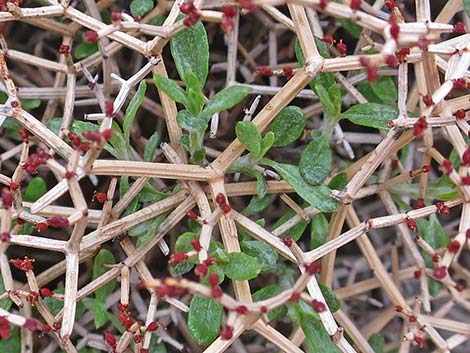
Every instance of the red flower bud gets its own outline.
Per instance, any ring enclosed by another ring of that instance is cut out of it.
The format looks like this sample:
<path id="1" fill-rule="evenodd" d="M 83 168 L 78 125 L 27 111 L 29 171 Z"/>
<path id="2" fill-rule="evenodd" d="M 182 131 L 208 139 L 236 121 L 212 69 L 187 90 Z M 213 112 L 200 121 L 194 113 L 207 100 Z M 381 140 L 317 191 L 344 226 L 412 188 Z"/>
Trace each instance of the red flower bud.
<path id="1" fill-rule="evenodd" d="M 284 244 L 288 247 L 291 247 L 293 243 L 293 239 L 291 237 L 287 236 L 283 238 L 283 240 Z"/>
<path id="2" fill-rule="evenodd" d="M 410 230 L 415 231 L 417 227 L 416 222 L 416 221 L 410 218 L 406 218 L 405 222 L 407 226 Z"/>
<path id="3" fill-rule="evenodd" d="M 347 47 L 345 43 L 343 43 L 342 39 L 337 43 L 336 48 L 342 57 L 346 56 L 347 54 Z"/>
<path id="4" fill-rule="evenodd" d="M 217 204 L 222 205 L 220 204 L 224 204 L 226 203 L 226 199 L 224 194 L 221 193 L 217 194 L 217 195 L 215 200 Z"/>
<path id="5" fill-rule="evenodd" d="M 319 301 L 315 299 L 312 302 L 312 306 L 315 312 L 319 313 L 323 312 L 327 310 L 326 305 L 322 302 Z"/>
<path id="6" fill-rule="evenodd" d="M 35 227 L 38 232 L 40 232 L 44 231 L 48 229 L 48 224 L 44 222 L 42 223 L 37 223 Z"/>
<path id="7" fill-rule="evenodd" d="M 464 109 L 460 109 L 458 110 L 453 114 L 456 118 L 457 119 L 461 119 L 461 120 L 465 119 L 466 115 L 466 113 Z"/>
<path id="8" fill-rule="evenodd" d="M 420 278 L 422 274 L 421 270 L 418 270 L 414 272 L 414 277 L 415 279 L 419 279 Z"/>
<path id="9" fill-rule="evenodd" d="M 433 277 L 436 279 L 442 279 L 446 277 L 447 273 L 447 268 L 444 266 L 440 266 L 442 267 L 438 267 L 433 270 Z"/>
<path id="10" fill-rule="evenodd" d="M 19 134 L 23 141 L 23 142 L 28 143 L 29 141 L 29 134 L 25 128 L 20 128 L 18 131 Z"/>
<path id="11" fill-rule="evenodd" d="M 185 3 L 180 6 L 180 11 L 184 14 L 188 15 L 193 12 L 197 10 L 196 9 L 193 2 L 191 1 Z"/>
<path id="12" fill-rule="evenodd" d="M 255 72 L 257 75 L 266 76 L 272 76 L 273 74 L 273 72 L 271 68 L 266 66 L 261 66 L 263 67 L 258 67 L 255 71 Z"/>
<path id="13" fill-rule="evenodd" d="M 466 28 L 464 23 L 462 22 L 457 22 L 453 27 L 453 32 L 456 33 L 466 33 Z"/>
<path id="14" fill-rule="evenodd" d="M 105 341 L 108 345 L 114 349 L 116 346 L 116 336 L 111 333 L 106 331 L 104 334 Z"/>
<path id="15" fill-rule="evenodd" d="M 44 297 L 51 297 L 53 296 L 53 292 L 50 289 L 46 288 L 41 288 L 40 291 L 41 296 Z"/>
<path id="16" fill-rule="evenodd" d="M 234 310 L 238 313 L 242 315 L 246 314 L 248 312 L 248 308 L 244 305 L 241 305 L 239 306 Z"/>
<path id="17" fill-rule="evenodd" d="M 99 38 L 97 32 L 91 30 L 84 32 L 84 41 L 87 42 L 97 42 Z"/>
<path id="18" fill-rule="evenodd" d="M 169 264 L 174 265 L 175 265 L 184 261 L 188 259 L 188 255 L 185 253 L 179 252 L 181 253 L 175 253 L 171 255 L 169 262 Z"/>
<path id="19" fill-rule="evenodd" d="M 106 101 L 105 104 L 105 113 L 106 117 L 113 117 L 114 113 L 114 106 L 112 101 Z"/>
<path id="20" fill-rule="evenodd" d="M 289 300 L 293 302 L 298 302 L 300 300 L 301 296 L 302 295 L 298 292 L 293 292 Z"/>
<path id="21" fill-rule="evenodd" d="M 223 293 L 221 288 L 219 286 L 215 286 L 211 288 L 211 297 L 214 298 L 218 298 L 222 297 Z"/>
<path id="22" fill-rule="evenodd" d="M 103 203 L 107 201 L 107 194 L 103 192 L 97 192 L 94 196 L 99 203 Z"/>
<path id="23" fill-rule="evenodd" d="M 434 103 L 431 96 L 427 95 L 426 95 L 421 99 L 423 99 L 423 103 L 428 107 L 433 106 L 434 104 Z"/>
<path id="24" fill-rule="evenodd" d="M 186 214 L 188 218 L 195 220 L 197 219 L 197 215 L 193 210 L 189 210 Z"/>
<path id="25" fill-rule="evenodd" d="M 321 271 L 321 262 L 319 261 L 315 261 L 311 263 L 304 265 L 305 267 L 305 269 L 309 275 L 311 275 L 322 272 Z"/>
<path id="26" fill-rule="evenodd" d="M 2 205 L 4 209 L 9 209 L 12 207 L 13 203 L 13 197 L 12 193 L 5 188 L 2 192 L 1 195 Z"/>
<path id="27" fill-rule="evenodd" d="M 467 148 L 464 152 L 462 156 L 462 162 L 461 164 L 462 166 L 466 166 L 470 165 L 470 147 L 467 147 Z"/>
<path id="28" fill-rule="evenodd" d="M 225 4 L 223 7 L 222 11 L 225 16 L 230 17 L 234 17 L 236 15 L 237 11 L 235 7 L 229 4 Z"/>
<path id="29" fill-rule="evenodd" d="M 219 281 L 219 277 L 217 273 L 216 272 L 212 272 L 209 276 L 208 279 L 210 286 L 213 287 L 218 286 Z"/>
<path id="30" fill-rule="evenodd" d="M 153 321 L 153 322 L 150 323 L 147 327 L 146 331 L 151 332 L 152 332 L 157 330 L 159 326 L 158 323 L 157 323 Z"/>
<path id="31" fill-rule="evenodd" d="M 359 9 L 361 4 L 361 0 L 351 0 L 350 4 L 350 8 L 353 10 L 357 10 Z"/>
<path id="32" fill-rule="evenodd" d="M 233 335 L 233 331 L 234 331 L 233 327 L 228 325 L 225 325 L 221 330 L 219 334 L 222 340 L 228 340 L 232 339 Z"/>
<path id="33" fill-rule="evenodd" d="M 199 240 L 196 239 L 191 241 L 191 244 L 195 251 L 197 252 L 201 251 L 202 247 L 199 241 Z"/>
<path id="34" fill-rule="evenodd" d="M 65 55 L 70 54 L 70 46 L 65 44 L 61 44 L 59 47 L 59 53 Z"/>
<path id="35" fill-rule="evenodd" d="M 449 242 L 448 247 L 448 251 L 452 253 L 456 253 L 458 252 L 460 248 L 460 244 L 459 241 L 455 240 L 453 240 Z"/>

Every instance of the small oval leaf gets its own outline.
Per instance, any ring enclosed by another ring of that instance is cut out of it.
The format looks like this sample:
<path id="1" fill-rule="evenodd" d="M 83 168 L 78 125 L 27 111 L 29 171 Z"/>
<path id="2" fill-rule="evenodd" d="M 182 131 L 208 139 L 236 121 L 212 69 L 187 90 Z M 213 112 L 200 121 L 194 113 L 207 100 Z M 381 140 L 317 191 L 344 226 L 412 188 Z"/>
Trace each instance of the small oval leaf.
<path id="1" fill-rule="evenodd" d="M 237 104 L 247 95 L 253 90 L 247 87 L 241 86 L 231 86 L 225 88 L 213 96 L 206 105 L 200 115 L 202 118 L 209 119 L 214 113 L 223 111 L 227 109 L 231 108 Z"/>
<path id="2" fill-rule="evenodd" d="M 212 299 L 195 295 L 190 302 L 188 320 L 188 328 L 191 335 L 195 340 L 198 343 L 202 345 L 208 345 L 214 341 L 217 338 L 221 325 L 223 311 L 223 307 Z"/>
<path id="3" fill-rule="evenodd" d="M 391 106 L 375 103 L 366 103 L 362 104 L 358 104 L 351 107 L 341 115 L 355 124 L 385 130 L 389 130 L 389 127 L 387 126 L 387 122 L 396 118 L 398 114 L 397 108 Z"/>
<path id="4" fill-rule="evenodd" d="M 199 81 L 201 88 L 205 85 L 208 73 L 209 61 L 209 48 L 207 34 L 203 24 L 199 22 L 196 24 L 187 28 L 173 36 L 170 42 L 170 47 L 172 56 L 175 62 L 178 73 L 181 79 L 184 79 L 186 71 L 190 70 L 195 74 Z"/>
<path id="5" fill-rule="evenodd" d="M 256 277 L 261 271 L 261 266 L 255 258 L 244 253 L 238 252 L 231 252 L 228 257 L 229 262 L 224 265 L 223 269 L 226 274 L 230 279 L 237 280 L 248 280 Z"/>
<path id="6" fill-rule="evenodd" d="M 272 127 L 272 131 L 275 136 L 274 146 L 284 146 L 289 144 L 295 141 L 301 136 L 306 124 L 305 115 L 302 109 L 296 106 L 288 106 L 281 110 L 274 120 Z"/>
<path id="7" fill-rule="evenodd" d="M 239 140 L 245 147 L 248 151 L 252 153 L 255 157 L 259 155 L 261 150 L 262 137 L 258 129 L 253 122 L 249 121 L 242 121 L 237 123 L 236 128 L 236 135 Z"/>
<path id="8" fill-rule="evenodd" d="M 305 181 L 312 185 L 318 185 L 323 183 L 330 171 L 333 158 L 332 157 L 332 151 L 329 145 L 329 139 L 325 136 L 321 136 L 321 137 L 311 141 L 302 153 L 299 165 L 299 170 L 302 177 Z"/>

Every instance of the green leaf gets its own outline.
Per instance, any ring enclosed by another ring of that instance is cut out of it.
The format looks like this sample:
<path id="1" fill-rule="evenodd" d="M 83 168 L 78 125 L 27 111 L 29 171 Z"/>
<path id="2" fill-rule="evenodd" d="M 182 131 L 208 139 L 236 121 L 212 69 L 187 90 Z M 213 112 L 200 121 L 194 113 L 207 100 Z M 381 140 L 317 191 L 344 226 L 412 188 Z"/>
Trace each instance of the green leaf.
<path id="1" fill-rule="evenodd" d="M 109 267 L 105 267 L 105 265 L 114 265 L 116 262 L 113 254 L 109 250 L 105 249 L 101 249 L 95 257 L 93 265 L 93 280 L 97 278 L 105 273 L 111 269 Z M 116 284 L 116 280 L 113 280 L 102 286 L 95 291 L 95 298 L 104 302 L 110 294 L 114 291 Z"/>
<path id="2" fill-rule="evenodd" d="M 179 75 L 181 79 L 184 79 L 186 71 L 191 70 L 197 77 L 201 87 L 204 87 L 208 75 L 209 57 L 209 48 L 207 34 L 203 24 L 199 22 L 194 25 L 183 30 L 171 38 L 170 43 L 171 54 L 174 60 Z"/>
<path id="3" fill-rule="evenodd" d="M 341 352 L 337 346 L 331 340 L 329 335 L 324 327 L 322 322 L 318 315 L 314 315 L 300 309 L 300 305 L 296 305 L 301 327 L 306 337 L 305 344 L 308 352 L 313 353 L 339 353 Z"/>
<path id="4" fill-rule="evenodd" d="M 316 186 L 311 185 L 305 182 L 301 176 L 298 168 L 294 165 L 278 163 L 267 159 L 263 159 L 262 163 L 269 165 L 274 168 L 289 185 L 295 190 L 297 194 L 310 204 L 322 212 L 332 212 L 336 210 L 337 206 L 337 202 L 331 197 L 329 188 L 323 184 Z"/>
<path id="5" fill-rule="evenodd" d="M 339 88 L 336 84 L 331 85 L 328 89 L 320 82 L 314 82 L 315 92 L 319 97 L 322 104 L 324 114 L 327 118 L 335 120 L 339 117 L 341 111 L 341 107 L 342 101 L 341 92 Z"/>
<path id="6" fill-rule="evenodd" d="M 259 241 L 241 241 L 241 248 L 243 252 L 251 256 L 257 260 L 261 267 L 261 273 L 267 272 L 271 272 L 275 269 L 278 256 L 271 246 Z"/>
<path id="7" fill-rule="evenodd" d="M 283 233 L 282 232 L 283 236 L 285 234 L 291 237 L 296 241 L 300 239 L 304 232 L 308 224 L 304 219 L 303 219 L 294 226 L 289 229 Z M 293 211 L 289 211 L 282 216 L 282 217 L 277 220 L 273 226 L 273 230 L 277 228 L 288 221 L 297 214 Z"/>
<path id="8" fill-rule="evenodd" d="M 203 134 L 207 128 L 207 124 L 208 124 L 206 120 L 192 114 L 187 110 L 180 110 L 177 115 L 177 122 L 181 128 L 190 132 L 196 133 Z"/>
<path id="9" fill-rule="evenodd" d="M 213 96 L 205 106 L 200 116 L 208 120 L 214 113 L 223 111 L 227 109 L 231 108 L 237 104 L 246 96 L 253 90 L 247 87 L 241 86 L 230 86 L 225 88 Z"/>
<path id="10" fill-rule="evenodd" d="M 355 124 L 385 130 L 389 130 L 387 122 L 396 118 L 398 114 L 397 108 L 390 106 L 374 103 L 366 103 L 362 104 L 358 104 L 351 107 L 346 111 L 342 115 L 342 117 L 347 119 Z"/>
<path id="11" fill-rule="evenodd" d="M 384 103 L 396 103 L 398 96 L 397 87 L 395 84 L 394 79 L 390 76 L 380 76 L 376 83 L 369 83 L 372 90 L 379 99 Z"/>
<path id="12" fill-rule="evenodd" d="M 271 131 L 264 136 L 264 137 L 261 143 L 260 156 L 260 158 L 264 157 L 264 156 L 273 145 L 275 141 L 275 134 Z"/>
<path id="13" fill-rule="evenodd" d="M 20 353 L 21 351 L 21 342 L 19 329 L 17 327 L 13 326 L 11 330 L 10 335 L 7 339 L 1 339 L 0 342 L 0 352 L 11 353 Z"/>
<path id="14" fill-rule="evenodd" d="M 23 194 L 23 201 L 31 202 L 35 202 L 37 200 L 47 192 L 47 188 L 46 183 L 44 179 L 38 176 L 31 179 L 26 188 L 26 189 Z"/>
<path id="15" fill-rule="evenodd" d="M 299 138 L 302 134 L 305 127 L 306 122 L 305 115 L 302 109 L 296 106 L 288 106 L 281 110 L 274 120 L 272 126 L 272 131 L 275 136 L 274 146 L 284 146 L 289 144 L 293 142 Z"/>
<path id="16" fill-rule="evenodd" d="M 192 299 L 189 306 L 188 323 L 188 328 L 191 335 L 199 345 L 208 345 L 214 341 L 217 337 L 221 326 L 223 310 L 222 306 L 211 298 L 207 298 L 195 295 Z"/>
<path id="17" fill-rule="evenodd" d="M 368 342 L 375 353 L 384 353 L 385 342 L 385 338 L 381 335 L 377 333 L 374 333 L 369 337 Z"/>
<path id="18" fill-rule="evenodd" d="M 108 321 L 107 311 L 106 309 L 105 302 L 97 299 L 96 298 L 93 302 L 93 307 L 92 309 L 94 318 L 94 322 L 96 329 L 98 329 L 105 325 Z"/>
<path id="19" fill-rule="evenodd" d="M 62 300 L 58 300 L 51 297 L 45 297 L 44 301 L 46 305 L 49 309 L 53 315 L 57 315 L 62 309 L 64 304 Z M 82 301 L 78 301 L 76 307 L 76 311 L 75 318 L 78 320 L 82 317 L 86 310 L 84 303 Z M 53 293 L 60 294 L 64 294 L 65 290 L 64 288 L 59 288 L 54 290 L 53 289 Z"/>
<path id="20" fill-rule="evenodd" d="M 341 308 L 341 302 L 330 288 L 320 283 L 319 282 L 319 286 L 323 296 L 325 299 L 327 305 L 331 312 L 333 313 L 337 311 Z"/>
<path id="21" fill-rule="evenodd" d="M 261 271 L 261 267 L 257 260 L 253 257 L 241 252 L 233 252 L 228 254 L 229 262 L 222 267 L 227 276 L 228 277 L 233 280 L 247 280 L 255 278 Z"/>
<path id="22" fill-rule="evenodd" d="M 183 233 L 179 236 L 178 237 L 175 244 L 175 251 L 178 252 L 188 252 L 192 250 L 194 250 L 191 244 L 192 239 L 193 240 L 198 239 L 197 234 L 196 234 L 192 232 L 187 232 Z"/>
<path id="23" fill-rule="evenodd" d="M 239 140 L 245 147 L 248 151 L 252 153 L 255 157 L 259 156 L 261 149 L 262 138 L 260 133 L 258 129 L 253 122 L 249 121 L 239 121 L 236 126 L 236 135 Z"/>
<path id="24" fill-rule="evenodd" d="M 159 223 L 158 222 L 158 216 L 140 223 L 133 227 L 129 229 L 128 234 L 129 236 L 134 237 L 141 237 L 151 235 L 149 234 L 154 235 L 156 232 L 157 227 Z"/>
<path id="25" fill-rule="evenodd" d="M 310 246 L 312 250 L 322 245 L 327 241 L 328 237 L 328 232 L 329 224 L 327 219 L 322 213 L 318 213 L 311 218 L 311 223 Z"/>
<path id="26" fill-rule="evenodd" d="M 332 153 L 329 143 L 329 136 L 323 135 L 319 138 L 312 140 L 302 153 L 299 165 L 299 170 L 302 177 L 306 182 L 312 185 L 317 185 L 322 184 L 329 174 L 333 160 Z"/>
<path id="27" fill-rule="evenodd" d="M 98 44 L 95 42 L 83 42 L 76 46 L 74 50 L 74 57 L 77 59 L 83 59 L 90 56 L 98 51 Z"/>
<path id="28" fill-rule="evenodd" d="M 7 310 L 9 310 L 11 307 L 12 303 L 11 299 L 7 298 L 0 301 L 0 308 Z M 0 294 L 6 293 L 5 292 L 5 288 L 3 280 L 1 273 L 0 274 Z"/>
<path id="29" fill-rule="evenodd" d="M 178 103 L 182 104 L 187 108 L 190 104 L 189 99 L 186 93 L 183 88 L 178 85 L 176 81 L 159 75 L 154 75 L 153 77 L 156 87 L 164 92 L 169 98 Z"/>
<path id="30" fill-rule="evenodd" d="M 144 99 L 147 87 L 145 80 L 142 80 L 139 85 L 136 93 L 131 100 L 126 110 L 123 126 L 124 138 L 126 142 L 129 142 L 130 134 L 133 122 L 135 118 L 137 111 L 141 105 Z"/>
<path id="31" fill-rule="evenodd" d="M 278 284 L 271 285 L 265 286 L 254 293 L 253 292 L 252 298 L 254 302 L 261 301 L 272 297 L 282 292 L 282 287 Z M 285 315 L 286 310 L 285 306 L 280 306 L 269 311 L 267 314 L 270 321 L 278 317 Z"/>
<path id="32" fill-rule="evenodd" d="M 41 100 L 37 99 L 20 99 L 22 107 L 22 109 L 27 110 L 31 110 L 36 108 L 40 106 L 41 102 Z"/>
<path id="33" fill-rule="evenodd" d="M 186 70 L 184 80 L 186 84 L 186 93 L 188 97 L 189 101 L 189 105 L 188 110 L 194 115 L 198 115 L 203 107 L 205 100 L 205 98 L 202 92 L 202 88 L 198 79 L 196 75 L 190 70 Z"/>
<path id="34" fill-rule="evenodd" d="M 352 35 L 354 38 L 359 39 L 361 35 L 362 31 L 362 27 L 348 20 L 337 18 L 338 23 L 340 23 L 342 28 L 348 33 Z"/>
<path id="35" fill-rule="evenodd" d="M 145 15 L 153 9 L 154 5 L 154 4 L 153 0 L 133 0 L 130 5 L 130 10 L 133 17 L 140 17 Z"/>
<path id="36" fill-rule="evenodd" d="M 251 199 L 248 205 L 242 212 L 242 214 L 246 216 L 250 216 L 262 211 L 263 210 L 267 207 L 268 207 L 272 200 L 272 195 L 268 194 L 267 193 L 264 197 L 254 196 Z"/>
<path id="37" fill-rule="evenodd" d="M 333 190 L 340 190 L 346 187 L 346 186 L 348 182 L 348 177 L 347 173 L 343 172 L 334 176 L 331 180 L 328 185 L 329 188 Z"/>
<path id="38" fill-rule="evenodd" d="M 149 162 L 153 161 L 155 157 L 155 152 L 158 147 L 159 143 L 160 143 L 161 137 L 160 133 L 156 130 L 152 135 L 147 141 L 144 152 L 144 161 Z"/>

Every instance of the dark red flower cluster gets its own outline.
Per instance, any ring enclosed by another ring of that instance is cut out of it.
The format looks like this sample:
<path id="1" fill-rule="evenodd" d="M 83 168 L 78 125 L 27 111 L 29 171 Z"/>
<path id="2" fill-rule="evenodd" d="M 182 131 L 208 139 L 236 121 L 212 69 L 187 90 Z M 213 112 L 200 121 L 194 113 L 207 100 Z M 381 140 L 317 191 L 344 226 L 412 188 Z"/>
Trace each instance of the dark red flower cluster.
<path id="1" fill-rule="evenodd" d="M 397 52 L 396 53 L 397 58 L 400 63 L 403 63 L 407 61 L 407 58 L 410 53 L 410 48 L 403 48 Z"/>
<path id="2" fill-rule="evenodd" d="M 384 2 L 385 6 L 386 6 L 391 10 L 395 8 L 396 6 L 395 1 L 393 0 L 387 0 Z"/>
<path id="3" fill-rule="evenodd" d="M 10 335 L 10 330 L 11 330 L 9 321 L 4 317 L 2 316 L 0 316 L 0 339 L 7 339 Z"/>
<path id="4" fill-rule="evenodd" d="M 106 141 L 110 139 L 112 135 L 112 129 L 108 129 L 101 132 L 99 131 L 86 131 L 82 132 L 82 136 L 87 139 L 91 141 L 96 143 L 100 143 L 102 141 L 103 137 Z"/>
<path id="5" fill-rule="evenodd" d="M 236 15 L 237 11 L 235 7 L 229 4 L 225 4 L 222 10 L 223 14 L 221 23 L 221 27 L 226 33 L 230 33 L 233 31 L 234 27 L 233 17 Z"/>
<path id="6" fill-rule="evenodd" d="M 396 41 L 398 41 L 399 34 L 400 30 L 400 28 L 397 22 L 396 16 L 392 14 L 389 18 L 389 20 L 388 21 L 391 26 L 390 29 L 390 34 L 392 38 Z"/>
<path id="7" fill-rule="evenodd" d="M 417 229 L 417 225 L 415 220 L 408 217 L 407 217 L 405 221 L 405 222 L 407 226 L 410 230 L 415 231 Z"/>
<path id="8" fill-rule="evenodd" d="M 336 48 L 340 54 L 341 57 L 345 57 L 347 54 L 347 47 L 345 43 L 344 43 L 342 39 L 340 39 L 340 41 L 336 44 Z"/>
<path id="9" fill-rule="evenodd" d="M 24 128 L 20 128 L 18 131 L 18 132 L 24 143 L 29 143 L 29 135 L 28 131 Z"/>
<path id="10" fill-rule="evenodd" d="M 452 80 L 453 82 L 453 88 L 457 90 L 462 90 L 466 88 L 467 88 L 467 84 L 464 78 L 459 78 Z"/>
<path id="11" fill-rule="evenodd" d="M 426 95 L 421 99 L 423 99 L 423 103 L 428 107 L 430 107 L 434 105 L 434 101 L 433 101 L 431 96 L 430 95 Z"/>
<path id="12" fill-rule="evenodd" d="M 188 259 L 188 255 L 186 253 L 178 252 L 180 253 L 175 253 L 170 256 L 170 259 L 168 263 L 171 265 L 175 265 L 180 263 Z"/>
<path id="13" fill-rule="evenodd" d="M 209 257 L 201 263 L 197 265 L 196 266 L 194 272 L 200 279 L 204 278 L 207 275 L 209 266 L 210 266 L 215 262 L 215 258 L 213 257 Z"/>
<path id="14" fill-rule="evenodd" d="M 98 202 L 102 204 L 107 201 L 107 194 L 103 192 L 96 192 L 93 198 L 97 200 Z"/>
<path id="15" fill-rule="evenodd" d="M 10 264 L 11 262 L 16 268 L 25 272 L 27 272 L 33 270 L 33 262 L 36 260 L 32 259 L 31 259 L 26 256 L 25 255 L 24 259 L 16 259 L 10 260 Z"/>
<path id="16" fill-rule="evenodd" d="M 6 242 L 6 243 L 10 242 L 11 236 L 9 232 L 2 232 L 0 235 L 0 242 Z"/>
<path id="17" fill-rule="evenodd" d="M 106 344 L 108 344 L 112 349 L 113 353 L 116 352 L 117 342 L 115 335 L 107 331 L 104 333 L 104 337 Z"/>
<path id="18" fill-rule="evenodd" d="M 91 147 L 91 144 L 88 142 L 82 142 L 81 138 L 76 134 L 70 131 L 67 133 L 67 137 L 71 140 L 72 147 L 77 150 L 84 152 L 88 151 Z"/>
<path id="19" fill-rule="evenodd" d="M 460 244 L 459 241 L 454 239 L 455 240 L 450 241 L 447 248 L 450 253 L 456 253 L 458 252 L 460 248 Z"/>
<path id="20" fill-rule="evenodd" d="M 6 188 L 5 187 L 2 191 L 1 195 L 2 207 L 5 209 L 9 209 L 12 207 L 13 203 L 13 196 L 11 192 Z"/>
<path id="21" fill-rule="evenodd" d="M 313 275 L 321 272 L 321 262 L 319 261 L 314 261 L 314 262 L 304 265 L 305 267 L 305 269 L 309 275 Z"/>
<path id="22" fill-rule="evenodd" d="M 134 321 L 131 317 L 131 314 L 129 310 L 129 305 L 125 304 L 120 304 L 119 302 L 118 307 L 119 313 L 118 318 L 122 326 L 127 330 L 129 330 L 134 323 Z"/>
<path id="23" fill-rule="evenodd" d="M 360 64 L 365 68 L 368 80 L 371 82 L 375 82 L 379 79 L 378 78 L 377 68 L 373 65 L 371 63 L 366 57 L 361 57 L 360 60 Z"/>
<path id="24" fill-rule="evenodd" d="M 47 225 L 52 227 L 61 229 L 62 228 L 66 228 L 69 226 L 69 222 L 67 218 L 60 216 L 53 216 L 47 220 Z"/>
<path id="25" fill-rule="evenodd" d="M 311 303 L 312 306 L 314 310 L 315 311 L 319 313 L 326 311 L 326 305 L 322 302 L 315 299 L 313 299 Z"/>
<path id="26" fill-rule="evenodd" d="M 226 214 L 230 212 L 231 211 L 231 207 L 226 201 L 225 195 L 224 195 L 221 193 L 219 193 L 216 197 L 216 202 L 224 213 Z"/>
<path id="27" fill-rule="evenodd" d="M 42 148 L 37 146 L 36 151 L 36 152 L 30 155 L 28 159 L 23 166 L 27 173 L 32 174 L 36 172 L 39 167 L 43 164 L 45 164 L 50 157 L 50 155 Z"/>
<path id="28" fill-rule="evenodd" d="M 59 53 L 65 55 L 71 54 L 70 53 L 70 46 L 66 44 L 61 44 L 59 47 Z"/>
<path id="29" fill-rule="evenodd" d="M 228 340 L 232 339 L 233 335 L 234 329 L 232 326 L 228 325 L 224 325 L 219 334 L 222 340 Z"/>
<path id="30" fill-rule="evenodd" d="M 355 11 L 359 9 L 361 5 L 361 0 L 351 0 L 350 4 L 350 8 Z"/>
<path id="31" fill-rule="evenodd" d="M 467 147 L 467 148 L 464 152 L 462 156 L 462 161 L 461 165 L 464 166 L 470 166 L 470 147 Z"/>
<path id="32" fill-rule="evenodd" d="M 257 6 L 254 4 L 252 0 L 237 0 L 235 1 L 239 4 L 240 8 L 245 10 L 249 12 L 253 12 L 257 10 Z"/>
<path id="33" fill-rule="evenodd" d="M 454 115 L 456 119 L 462 120 L 465 119 L 466 115 L 466 113 L 464 109 L 460 109 L 456 111 L 453 115 Z"/>
<path id="34" fill-rule="evenodd" d="M 424 116 L 420 116 L 422 117 L 419 117 L 415 124 L 413 126 L 413 135 L 417 137 L 421 137 L 423 135 L 424 131 L 428 126 L 428 124 L 425 117 Z"/>
<path id="35" fill-rule="evenodd" d="M 94 31 L 90 30 L 85 32 L 84 33 L 84 41 L 90 43 L 97 42 L 99 38 L 98 33 Z"/>
<path id="36" fill-rule="evenodd" d="M 183 24 L 187 27 L 193 26 L 195 24 L 200 20 L 201 15 L 199 11 L 194 5 L 193 1 L 188 1 L 180 6 L 180 10 L 182 13 L 187 15 L 187 17 L 183 20 Z"/>
<path id="37" fill-rule="evenodd" d="M 453 166 L 451 161 L 447 159 L 445 159 L 441 164 L 439 167 L 439 170 L 445 174 L 447 175 L 451 174 L 453 170 Z"/>
<path id="38" fill-rule="evenodd" d="M 444 266 L 439 266 L 441 267 L 436 267 L 433 271 L 433 277 L 436 279 L 442 279 L 446 277 L 447 273 L 447 268 Z"/>
<path id="39" fill-rule="evenodd" d="M 464 23 L 462 22 L 458 22 L 454 24 L 453 28 L 453 32 L 456 33 L 466 33 L 466 28 Z"/>
<path id="40" fill-rule="evenodd" d="M 264 66 L 260 66 L 262 67 L 257 67 L 255 71 L 255 74 L 261 76 L 271 76 L 273 75 L 273 71 L 270 67 Z"/>
<path id="41" fill-rule="evenodd" d="M 450 208 L 442 202 L 441 201 L 437 201 L 435 205 L 439 214 L 445 215 L 449 215 L 450 211 Z"/>

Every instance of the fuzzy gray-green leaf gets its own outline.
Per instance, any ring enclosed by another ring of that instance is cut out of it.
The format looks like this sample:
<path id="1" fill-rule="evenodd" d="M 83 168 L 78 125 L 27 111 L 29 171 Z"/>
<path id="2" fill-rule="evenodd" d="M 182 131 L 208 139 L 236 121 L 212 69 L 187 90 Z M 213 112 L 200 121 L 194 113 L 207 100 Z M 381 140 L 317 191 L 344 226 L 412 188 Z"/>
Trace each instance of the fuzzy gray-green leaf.
<path id="1" fill-rule="evenodd" d="M 272 131 L 275 136 L 274 146 L 284 146 L 289 144 L 293 142 L 299 138 L 302 134 L 306 124 L 305 115 L 302 109 L 296 106 L 288 106 L 281 110 L 274 120 L 272 127 Z"/>
<path id="2" fill-rule="evenodd" d="M 262 162 L 273 167 L 290 186 L 292 186 L 299 196 L 322 212 L 332 212 L 336 210 L 337 206 L 337 202 L 331 197 L 329 188 L 323 184 L 315 186 L 309 184 L 304 181 L 300 174 L 298 167 L 288 164 L 282 164 L 267 159 L 263 159 Z"/>
<path id="3" fill-rule="evenodd" d="M 329 145 L 329 138 L 323 135 L 318 138 L 311 141 L 302 153 L 299 165 L 300 174 L 306 182 L 312 185 L 317 185 L 322 184 L 330 172 L 331 166 L 333 160 L 332 155 L 332 151 Z"/>
<path id="4" fill-rule="evenodd" d="M 398 114 L 397 108 L 391 106 L 375 103 L 366 103 L 362 104 L 358 104 L 351 107 L 341 115 L 355 124 L 385 130 L 389 130 L 389 127 L 387 126 L 387 122 L 396 118 Z"/>
<path id="5" fill-rule="evenodd" d="M 206 30 L 201 22 L 200 22 L 179 32 L 170 40 L 170 47 L 172 56 L 174 60 L 179 75 L 181 79 L 184 79 L 187 70 L 191 70 L 197 77 L 202 88 L 205 84 L 208 75 L 209 59 L 209 48 Z"/>

